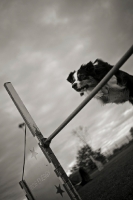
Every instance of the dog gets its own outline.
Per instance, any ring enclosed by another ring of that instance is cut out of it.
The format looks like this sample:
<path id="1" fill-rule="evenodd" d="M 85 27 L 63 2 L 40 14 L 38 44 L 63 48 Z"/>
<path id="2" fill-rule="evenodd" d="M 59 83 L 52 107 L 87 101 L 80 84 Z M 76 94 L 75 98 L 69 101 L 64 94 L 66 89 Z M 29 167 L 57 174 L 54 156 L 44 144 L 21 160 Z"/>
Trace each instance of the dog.
<path id="1" fill-rule="evenodd" d="M 85 94 L 89 94 L 104 77 L 113 67 L 113 65 L 111 65 L 104 61 L 100 59 L 96 59 L 95 62 L 90 62 L 86 64 L 81 65 L 80 69 L 76 71 L 70 73 L 67 79 L 67 81 L 71 83 L 72 87 L 75 91 L 79 92 L 81 96 Z M 119 104 L 128 101 L 132 104 L 133 104 L 133 76 L 121 70 L 117 70 L 113 76 L 111 78 L 94 97 L 102 102 L 102 104 L 113 103 Z"/>

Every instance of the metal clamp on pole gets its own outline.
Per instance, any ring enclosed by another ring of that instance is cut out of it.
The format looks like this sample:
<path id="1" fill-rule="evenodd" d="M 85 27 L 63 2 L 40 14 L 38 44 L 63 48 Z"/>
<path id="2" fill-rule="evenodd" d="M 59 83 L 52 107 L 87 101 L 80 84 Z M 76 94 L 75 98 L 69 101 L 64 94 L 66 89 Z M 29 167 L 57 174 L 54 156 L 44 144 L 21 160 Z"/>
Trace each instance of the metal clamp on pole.
<path id="1" fill-rule="evenodd" d="M 28 200 L 35 200 L 28 186 L 24 180 L 20 181 L 19 183 L 22 189 L 24 189 L 25 193 L 26 193 L 25 196 L 26 196 Z"/>
<path id="2" fill-rule="evenodd" d="M 48 148 L 50 146 L 51 140 L 48 140 L 47 142 L 47 138 L 42 138 L 41 141 L 41 143 L 44 148 Z"/>

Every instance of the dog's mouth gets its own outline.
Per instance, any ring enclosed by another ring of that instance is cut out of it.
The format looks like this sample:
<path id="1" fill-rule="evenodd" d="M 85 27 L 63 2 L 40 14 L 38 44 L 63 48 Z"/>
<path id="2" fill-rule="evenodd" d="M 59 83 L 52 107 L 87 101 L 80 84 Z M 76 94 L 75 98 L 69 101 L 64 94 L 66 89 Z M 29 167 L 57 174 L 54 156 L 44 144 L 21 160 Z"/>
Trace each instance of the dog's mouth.
<path id="1" fill-rule="evenodd" d="M 87 90 L 89 87 L 89 85 L 86 85 L 79 88 L 76 88 L 76 91 L 79 92 Z"/>

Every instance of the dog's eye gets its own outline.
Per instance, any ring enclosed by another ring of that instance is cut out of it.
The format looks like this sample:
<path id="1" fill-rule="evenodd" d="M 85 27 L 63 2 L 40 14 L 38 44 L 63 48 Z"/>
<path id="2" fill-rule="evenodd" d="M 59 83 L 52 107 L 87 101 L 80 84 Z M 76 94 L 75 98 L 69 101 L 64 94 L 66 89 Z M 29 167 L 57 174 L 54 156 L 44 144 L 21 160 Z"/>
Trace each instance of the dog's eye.
<path id="1" fill-rule="evenodd" d="M 83 75 L 79 75 L 78 77 L 79 81 L 80 81 L 84 80 L 85 76 Z"/>

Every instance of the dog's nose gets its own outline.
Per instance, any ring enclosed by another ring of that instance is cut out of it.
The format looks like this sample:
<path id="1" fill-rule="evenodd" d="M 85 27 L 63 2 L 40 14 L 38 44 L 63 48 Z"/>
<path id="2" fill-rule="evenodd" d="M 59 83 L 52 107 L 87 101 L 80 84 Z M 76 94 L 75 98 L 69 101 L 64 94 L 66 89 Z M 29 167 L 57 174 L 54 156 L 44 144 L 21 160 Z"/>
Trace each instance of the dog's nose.
<path id="1" fill-rule="evenodd" d="M 76 89 L 77 87 L 77 83 L 74 83 L 72 86 L 72 88 Z"/>

